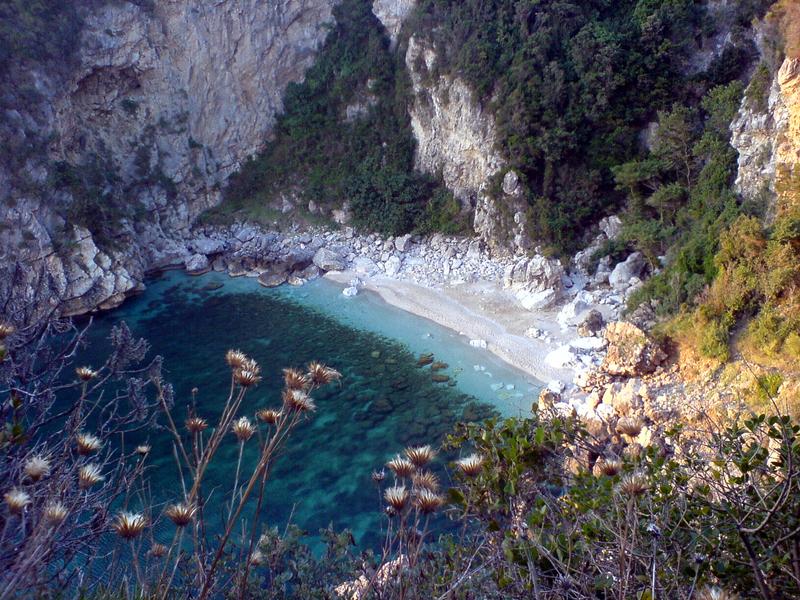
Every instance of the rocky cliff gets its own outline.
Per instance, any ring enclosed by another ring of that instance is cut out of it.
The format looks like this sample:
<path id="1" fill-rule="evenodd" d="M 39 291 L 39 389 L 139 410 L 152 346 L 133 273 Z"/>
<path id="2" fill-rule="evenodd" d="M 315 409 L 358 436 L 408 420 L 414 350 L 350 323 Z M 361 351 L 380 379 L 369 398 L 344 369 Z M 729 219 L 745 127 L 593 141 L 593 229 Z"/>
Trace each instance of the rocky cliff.
<path id="1" fill-rule="evenodd" d="M 109 2 L 96 9 L 90 2 L 84 10 L 84 22 L 74 66 L 66 73 L 33 65 L 24 69 L 36 91 L 35 102 L 26 106 L 22 97 L 3 117 L 3 133 L 41 148 L 18 170 L 0 167 L 0 181 L 6 184 L 2 206 L 4 227 L 0 235 L 4 266 L 25 265 L 6 275 L 4 283 L 33 296 L 34 285 L 49 287 L 49 294 L 69 314 L 118 303 L 139 284 L 144 270 L 183 261 L 187 252 L 178 240 L 199 212 L 219 201 L 221 184 L 266 138 L 282 105 L 283 92 L 290 82 L 301 80 L 326 35 L 336 0 L 222 0 L 211 3 L 170 0 L 156 3 Z M 88 231 L 65 222 L 62 209 L 77 200 L 69 189 L 54 191 L 48 184 L 53 178 L 53 165 L 61 162 L 82 170 L 92 161 L 102 161 L 104 194 L 112 181 L 118 202 L 125 202 L 117 249 L 110 245 L 100 251 Z"/>

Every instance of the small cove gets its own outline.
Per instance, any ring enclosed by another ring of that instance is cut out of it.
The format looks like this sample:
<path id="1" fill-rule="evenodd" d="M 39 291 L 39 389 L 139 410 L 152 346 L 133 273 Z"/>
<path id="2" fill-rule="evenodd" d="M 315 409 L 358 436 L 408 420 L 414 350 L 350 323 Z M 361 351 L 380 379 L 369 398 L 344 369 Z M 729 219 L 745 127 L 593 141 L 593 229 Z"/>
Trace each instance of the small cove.
<path id="1" fill-rule="evenodd" d="M 407 445 L 427 443 L 438 445 L 458 420 L 479 420 L 494 414 L 509 416 L 527 413 L 541 385 L 483 349 L 472 348 L 464 336 L 394 308 L 370 292 L 346 299 L 337 284 L 321 279 L 300 287 L 263 288 L 254 280 L 213 273 L 196 278 L 174 270 L 148 282 L 148 290 L 116 310 L 96 318 L 90 333 L 90 347 L 79 357 L 84 364 L 101 364 L 111 327 L 124 320 L 136 336 L 148 339 L 154 353 L 164 356 L 165 378 L 175 387 L 176 419 L 182 423 L 194 387 L 198 388 L 196 411 L 213 423 L 227 394 L 230 373 L 223 356 L 228 348 L 239 348 L 260 362 L 265 380 L 249 394 L 240 412 L 250 416 L 259 408 L 280 406 L 281 369 L 320 360 L 343 373 L 342 383 L 314 393 L 319 410 L 296 430 L 276 464 L 267 488 L 266 524 L 282 527 L 290 520 L 312 535 L 325 526 L 352 530 L 359 546 L 376 548 L 380 545 L 381 507 L 370 473 Z M 168 435 L 163 430 L 148 433 L 145 440 L 152 445 L 150 479 L 154 503 L 176 501 L 180 490 Z M 227 498 L 238 446 L 232 439 L 221 448 L 205 485 L 214 491 L 212 502 Z M 448 383 L 434 383 L 430 367 L 417 367 L 419 354 L 430 353 L 449 366 L 437 372 L 451 378 Z M 255 461 L 255 440 L 245 446 L 243 469 Z M 221 512 L 207 511 L 209 530 L 219 529 Z M 171 531 L 166 522 L 155 531 L 159 541 L 168 541 Z"/>

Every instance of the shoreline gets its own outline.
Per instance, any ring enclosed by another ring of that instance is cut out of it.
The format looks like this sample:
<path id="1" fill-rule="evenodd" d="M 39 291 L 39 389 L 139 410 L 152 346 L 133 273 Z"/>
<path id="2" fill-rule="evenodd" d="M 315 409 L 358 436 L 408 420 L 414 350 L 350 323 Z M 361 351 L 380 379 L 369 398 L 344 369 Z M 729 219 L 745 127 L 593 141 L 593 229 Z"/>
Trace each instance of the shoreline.
<path id="1" fill-rule="evenodd" d="M 363 284 L 360 289 L 377 295 L 389 305 L 419 317 L 426 319 L 466 337 L 471 341 L 485 342 L 487 350 L 511 366 L 534 378 L 546 386 L 558 381 L 565 386 L 570 386 L 576 373 L 575 369 L 554 367 L 546 363 L 546 357 L 554 348 L 543 341 L 526 337 L 522 333 L 527 327 L 537 325 L 550 325 L 548 333 L 554 336 L 554 344 L 569 343 L 567 337 L 556 327 L 551 327 L 555 322 L 555 315 L 545 314 L 535 315 L 513 304 L 498 286 L 488 281 L 482 281 L 477 284 L 436 288 L 425 286 L 408 281 L 382 276 L 365 277 L 352 271 L 330 271 L 323 277 L 344 287 L 348 287 L 353 279 L 359 278 Z M 481 302 L 481 296 L 491 295 L 494 306 L 488 307 Z M 512 321 L 517 321 L 518 327 L 513 326 Z"/>

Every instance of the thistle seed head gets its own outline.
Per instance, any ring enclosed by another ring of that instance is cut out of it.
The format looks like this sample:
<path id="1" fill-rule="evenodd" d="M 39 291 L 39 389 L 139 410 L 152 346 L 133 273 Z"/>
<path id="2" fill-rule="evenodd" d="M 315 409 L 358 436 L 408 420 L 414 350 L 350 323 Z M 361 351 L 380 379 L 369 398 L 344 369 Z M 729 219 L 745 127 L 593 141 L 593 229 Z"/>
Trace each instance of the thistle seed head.
<path id="1" fill-rule="evenodd" d="M 145 456 L 150 453 L 151 449 L 152 449 L 150 445 L 144 444 L 142 445 L 138 445 L 135 449 L 135 453 L 141 456 Z"/>
<path id="2" fill-rule="evenodd" d="M 98 373 L 90 367 L 86 366 L 76 368 L 76 374 L 79 379 L 84 382 L 87 382 L 97 377 Z"/>
<path id="3" fill-rule="evenodd" d="M 82 489 L 87 489 L 104 480 L 105 479 L 101 472 L 101 470 L 99 466 L 95 464 L 87 464 L 79 468 L 78 477 L 79 487 Z"/>
<path id="4" fill-rule="evenodd" d="M 146 525 L 146 519 L 143 515 L 139 513 L 121 512 L 117 517 L 111 528 L 122 538 L 127 540 L 131 540 L 139 536 L 143 531 Z"/>
<path id="5" fill-rule="evenodd" d="M 202 418 L 198 417 L 189 417 L 185 422 L 185 426 L 190 433 L 195 434 L 201 433 L 203 431 L 208 428 L 208 424 L 206 420 Z"/>
<path id="6" fill-rule="evenodd" d="M 313 400 L 305 391 L 298 389 L 288 389 L 284 391 L 283 396 L 284 403 L 287 409 L 291 411 L 306 412 L 312 412 L 316 410 L 316 405 Z"/>
<path id="7" fill-rule="evenodd" d="M 318 362 L 312 362 L 307 367 L 308 371 L 307 376 L 311 381 L 314 384 L 319 386 L 328 384 L 341 378 L 341 374 L 337 371 Z"/>
<path id="8" fill-rule="evenodd" d="M 84 433 L 79 433 L 76 437 L 77 450 L 79 455 L 86 456 L 96 452 L 102 447 L 102 443 L 100 439 L 92 434 Z"/>
<path id="9" fill-rule="evenodd" d="M 26 460 L 23 470 L 26 477 L 32 481 L 36 482 L 50 474 L 51 468 L 51 464 L 49 459 L 40 455 L 36 455 Z"/>
<path id="10" fill-rule="evenodd" d="M 261 380 L 261 378 L 258 371 L 250 369 L 246 369 L 237 369 L 234 373 L 234 379 L 236 383 L 245 388 L 258 384 Z"/>
<path id="11" fill-rule="evenodd" d="M 600 458 L 595 465 L 595 474 L 600 475 L 609 476 L 609 477 L 617 475 L 621 472 L 623 465 L 622 461 L 616 458 Z"/>
<path id="12" fill-rule="evenodd" d="M 232 428 L 232 432 L 236 437 L 239 442 L 243 443 L 249 440 L 256 432 L 256 428 L 246 416 L 242 416 L 233 423 Z"/>
<path id="13" fill-rule="evenodd" d="M 57 525 L 64 521 L 68 515 L 68 511 L 62 503 L 57 501 L 53 501 L 48 503 L 45 507 L 43 513 L 43 517 L 46 522 L 51 525 Z"/>
<path id="14" fill-rule="evenodd" d="M 260 550 L 254 550 L 250 556 L 249 559 L 250 564 L 254 566 L 260 566 L 265 563 L 265 558 L 263 554 Z"/>
<path id="15" fill-rule="evenodd" d="M 256 417 L 261 421 L 270 425 L 275 425 L 281 416 L 281 412 L 276 410 L 268 409 L 262 409 L 256 412 Z"/>
<path id="16" fill-rule="evenodd" d="M 423 514 L 430 514 L 438 510 L 444 503 L 444 499 L 434 492 L 428 489 L 422 488 L 415 492 L 414 503 L 418 510 Z"/>
<path id="17" fill-rule="evenodd" d="M 456 461 L 457 468 L 467 477 L 474 477 L 480 474 L 484 460 L 480 455 L 473 454 Z"/>
<path id="18" fill-rule="evenodd" d="M 384 497 L 389 506 L 398 513 L 402 511 L 406 506 L 409 500 L 409 494 L 405 486 L 396 486 L 386 489 Z"/>
<path id="19" fill-rule="evenodd" d="M 0 325 L 0 341 L 1 341 L 13 334 L 16 330 L 15 326 L 9 323 L 2 322 Z"/>
<path id="20" fill-rule="evenodd" d="M 730 593 L 720 588 L 711 586 L 707 586 L 700 591 L 697 596 L 698 600 L 738 600 L 739 596 L 736 594 Z"/>
<path id="21" fill-rule="evenodd" d="M 386 474 L 384 469 L 379 470 L 381 471 L 373 471 L 371 477 L 373 482 L 377 484 L 379 484 L 385 480 Z"/>
<path id="22" fill-rule="evenodd" d="M 4 494 L 4 500 L 10 513 L 16 515 L 21 515 L 32 500 L 28 493 L 18 488 L 15 488 Z"/>
<path id="23" fill-rule="evenodd" d="M 167 546 L 159 543 L 154 543 L 149 550 L 148 553 L 151 557 L 156 558 L 162 558 L 167 555 L 168 550 Z"/>
<path id="24" fill-rule="evenodd" d="M 405 453 L 408 459 L 413 463 L 415 467 L 420 468 L 425 466 L 434 458 L 435 454 L 434 450 L 432 449 L 430 445 L 422 445 L 424 446 L 410 447 L 405 449 Z"/>
<path id="25" fill-rule="evenodd" d="M 638 436 L 644 425 L 641 419 L 637 417 L 621 417 L 617 423 L 616 430 L 619 434 L 623 434 L 632 437 Z"/>
<path id="26" fill-rule="evenodd" d="M 309 377 L 298 370 L 292 368 L 283 369 L 284 381 L 285 387 L 290 390 L 306 390 L 310 383 Z"/>
<path id="27" fill-rule="evenodd" d="M 236 370 L 242 368 L 244 364 L 248 361 L 248 356 L 241 351 L 235 349 L 231 349 L 227 351 L 225 358 L 227 363 L 231 368 L 232 370 Z"/>
<path id="28" fill-rule="evenodd" d="M 197 511 L 195 506 L 185 503 L 180 503 L 169 506 L 165 511 L 166 516 L 179 528 L 184 527 L 191 523 L 195 516 Z"/>
<path id="29" fill-rule="evenodd" d="M 646 477 L 641 473 L 631 473 L 623 477 L 619 483 L 619 492 L 624 495 L 631 497 L 636 497 L 646 492 L 649 488 L 649 487 Z"/>
<path id="30" fill-rule="evenodd" d="M 408 478 L 415 472 L 415 465 L 409 460 L 400 456 L 396 456 L 385 465 L 394 473 L 396 478 Z"/>
<path id="31" fill-rule="evenodd" d="M 419 490 L 424 489 L 434 492 L 438 491 L 440 486 L 439 481 L 435 474 L 429 471 L 417 472 L 412 475 L 412 484 L 414 488 Z"/>

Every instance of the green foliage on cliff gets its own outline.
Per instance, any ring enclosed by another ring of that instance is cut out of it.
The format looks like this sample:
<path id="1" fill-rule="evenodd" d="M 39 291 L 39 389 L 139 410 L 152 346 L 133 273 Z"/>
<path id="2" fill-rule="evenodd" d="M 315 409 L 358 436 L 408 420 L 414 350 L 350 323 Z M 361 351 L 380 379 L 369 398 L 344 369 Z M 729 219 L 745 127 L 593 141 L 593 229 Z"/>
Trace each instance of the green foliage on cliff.
<path id="1" fill-rule="evenodd" d="M 405 233 L 425 219 L 427 202 L 437 187 L 434 179 L 413 171 L 414 143 L 406 107 L 408 82 L 401 58 L 389 52 L 389 43 L 369 3 L 358 0 L 346 0 L 335 10 L 336 24 L 329 34 L 314 66 L 309 70 L 303 83 L 290 85 L 285 96 L 285 111 L 277 121 L 273 137 L 263 153 L 253 159 L 232 179 L 226 195 L 225 212 L 250 211 L 255 206 L 277 202 L 283 196 L 328 207 L 339 206 L 346 199 L 351 199 L 354 221 L 358 225 L 392 234 Z"/>

